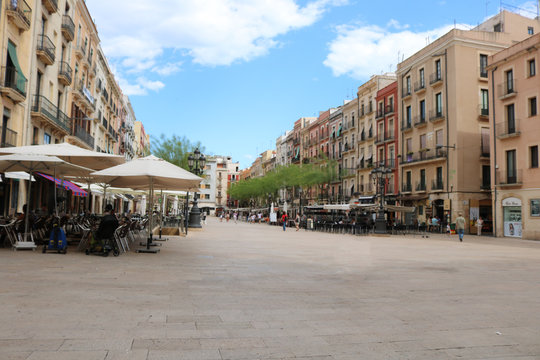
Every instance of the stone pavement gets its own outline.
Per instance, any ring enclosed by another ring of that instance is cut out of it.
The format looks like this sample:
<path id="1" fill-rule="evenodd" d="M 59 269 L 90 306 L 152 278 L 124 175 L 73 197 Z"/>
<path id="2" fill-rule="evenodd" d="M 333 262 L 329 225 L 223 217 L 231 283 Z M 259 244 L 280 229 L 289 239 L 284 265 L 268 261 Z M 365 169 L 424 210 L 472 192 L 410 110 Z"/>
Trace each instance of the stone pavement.
<path id="1" fill-rule="evenodd" d="M 270 226 L 227 223 L 211 218 L 203 231 L 190 233 L 187 238 L 175 237 L 164 243 L 160 254 L 124 254 L 117 258 L 89 256 L 71 251 L 66 255 L 0 250 L 0 359 L 55 360 L 188 359 L 192 360 L 257 359 L 349 360 L 366 359 L 540 359 L 540 242 L 466 236 L 463 244 L 455 237 L 377 237 L 324 234 Z"/>

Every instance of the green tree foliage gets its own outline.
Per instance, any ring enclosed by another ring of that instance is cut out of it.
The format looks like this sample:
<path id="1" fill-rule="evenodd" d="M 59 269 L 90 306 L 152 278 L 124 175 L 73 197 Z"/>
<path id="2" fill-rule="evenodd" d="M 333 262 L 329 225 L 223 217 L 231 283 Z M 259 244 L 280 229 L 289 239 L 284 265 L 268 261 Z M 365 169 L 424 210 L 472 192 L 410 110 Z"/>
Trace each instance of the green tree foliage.
<path id="1" fill-rule="evenodd" d="M 269 194 L 275 196 L 279 189 L 285 188 L 302 187 L 307 187 L 324 184 L 329 182 L 337 176 L 337 165 L 335 161 L 323 165 L 319 164 L 314 164 L 292 165 L 280 167 L 262 177 L 241 181 L 233 185 L 229 190 L 229 195 L 234 199 L 240 200 L 259 199 L 265 200 Z"/>
<path id="2" fill-rule="evenodd" d="M 165 134 L 161 134 L 159 138 L 152 137 L 152 153 L 156 156 L 172 163 L 189 171 L 188 162 L 188 156 L 198 147 L 202 154 L 206 150 L 199 142 L 195 143 L 191 143 L 186 137 L 180 137 L 176 135 L 172 135 L 171 137 L 166 137 Z"/>

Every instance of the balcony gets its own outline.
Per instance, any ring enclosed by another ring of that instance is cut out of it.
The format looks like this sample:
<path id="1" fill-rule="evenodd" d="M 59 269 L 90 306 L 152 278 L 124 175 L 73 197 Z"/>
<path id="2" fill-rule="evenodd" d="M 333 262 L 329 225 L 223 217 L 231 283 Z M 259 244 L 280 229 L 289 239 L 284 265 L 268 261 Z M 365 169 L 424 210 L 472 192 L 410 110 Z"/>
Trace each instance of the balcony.
<path id="1" fill-rule="evenodd" d="M 385 114 L 384 110 L 381 106 L 377 111 L 376 114 L 375 119 L 378 120 L 384 118 Z"/>
<path id="2" fill-rule="evenodd" d="M 412 130 L 412 122 L 410 119 L 402 123 L 401 131 L 406 132 Z"/>
<path id="3" fill-rule="evenodd" d="M 58 9 L 58 7 L 57 0 L 42 0 L 42 3 L 43 5 L 51 14 L 56 12 Z"/>
<path id="4" fill-rule="evenodd" d="M 510 81 L 508 82 L 506 81 L 502 83 L 497 85 L 497 95 L 500 100 L 504 100 L 507 99 L 512 98 L 517 95 L 516 83 L 515 79 L 514 81 Z"/>
<path id="5" fill-rule="evenodd" d="M 88 109 L 93 110 L 95 107 L 95 100 L 91 93 L 89 89 L 87 89 L 81 81 L 75 83 L 73 95 L 85 105 Z"/>
<path id="6" fill-rule="evenodd" d="M 488 81 L 488 72 L 485 67 L 480 67 L 478 68 L 479 72 L 479 77 L 481 81 Z"/>
<path id="7" fill-rule="evenodd" d="M 431 190 L 435 192 L 439 192 L 444 190 L 444 184 L 441 178 L 437 180 L 433 180 L 432 183 Z"/>
<path id="8" fill-rule="evenodd" d="M 366 109 L 366 115 L 368 115 L 374 112 L 374 106 L 373 108 L 372 103 L 369 103 L 369 104 Z"/>
<path id="9" fill-rule="evenodd" d="M 489 121 L 489 108 L 485 105 L 480 104 L 478 107 L 478 119 L 482 121 Z"/>
<path id="10" fill-rule="evenodd" d="M 59 135 L 67 135 L 71 133 L 71 119 L 46 98 L 40 95 L 34 95 L 31 111 L 32 112 L 31 116 L 42 125 L 47 125 L 52 127 Z"/>
<path id="11" fill-rule="evenodd" d="M 4 96 L 10 98 L 13 102 L 18 103 L 23 101 L 26 99 L 26 95 L 27 79 L 13 67 L 2 67 L 2 75 L 0 87 L 0 93 Z"/>
<path id="12" fill-rule="evenodd" d="M 377 167 L 383 167 L 389 169 L 395 169 L 396 167 L 396 163 L 395 159 L 387 159 L 385 160 L 381 160 L 376 162 L 375 165 Z"/>
<path id="13" fill-rule="evenodd" d="M 66 62 L 60 62 L 60 64 L 58 76 L 59 82 L 63 84 L 64 86 L 68 86 L 71 85 L 72 81 L 72 69 L 68 63 Z"/>
<path id="14" fill-rule="evenodd" d="M 496 174 L 497 184 L 502 187 L 518 187 L 522 185 L 522 170 L 513 169 L 513 171 L 509 171 L 497 170 Z"/>
<path id="15" fill-rule="evenodd" d="M 429 121 L 433 123 L 436 123 L 445 120 L 444 110 L 441 106 L 441 108 L 437 110 L 431 110 L 429 114 Z"/>
<path id="16" fill-rule="evenodd" d="M 402 185 L 402 193 L 411 193 L 412 191 L 412 184 L 408 183 Z"/>
<path id="17" fill-rule="evenodd" d="M 50 39 L 44 34 L 40 34 L 38 37 L 36 52 L 37 56 L 44 64 L 48 65 L 52 65 L 55 60 L 55 52 L 56 48 Z"/>
<path id="18" fill-rule="evenodd" d="M 75 25 L 72 19 L 69 15 L 63 15 L 61 29 L 63 35 L 65 39 L 69 42 L 73 41 L 75 33 Z"/>
<path id="19" fill-rule="evenodd" d="M 15 2 L 13 1 L 7 1 L 6 10 L 6 14 L 10 22 L 11 22 L 21 31 L 26 31 L 30 29 L 31 23 L 32 10 L 28 5 L 25 0 L 19 0 Z"/>
<path id="20" fill-rule="evenodd" d="M 394 111 L 394 105 L 387 105 L 385 108 L 385 115 L 388 115 L 394 113 L 395 109 Z"/>
<path id="21" fill-rule="evenodd" d="M 426 190 L 426 185 L 425 181 L 421 181 L 416 184 L 416 191 L 419 192 L 425 192 Z"/>
<path id="22" fill-rule="evenodd" d="M 17 145 L 17 132 L 14 131 L 8 128 L 6 128 L 0 127 L 0 147 L 4 148 L 7 147 L 16 147 Z"/>
<path id="23" fill-rule="evenodd" d="M 481 155 L 481 158 L 490 158 L 490 149 L 489 144 L 481 144 L 480 151 Z"/>
<path id="24" fill-rule="evenodd" d="M 400 163 L 403 165 L 431 161 L 438 161 L 446 159 L 446 153 L 447 155 L 446 149 L 442 148 L 437 149 L 426 149 L 422 151 L 415 152 L 411 152 L 407 154 L 402 158 Z"/>
<path id="25" fill-rule="evenodd" d="M 519 119 L 515 119 L 512 121 L 507 121 L 496 124 L 496 134 L 497 138 L 502 140 L 503 139 L 511 138 L 519 136 L 521 134 L 519 125 L 520 123 Z"/>
<path id="26" fill-rule="evenodd" d="M 345 143 L 343 150 L 343 152 L 353 151 L 355 148 L 354 144 L 353 143 L 349 144 L 350 143 Z"/>
<path id="27" fill-rule="evenodd" d="M 420 82 L 415 82 L 414 87 L 415 94 L 416 93 L 420 93 L 426 90 L 425 81 L 418 81 Z"/>
<path id="28" fill-rule="evenodd" d="M 402 90 L 402 99 L 404 99 L 409 98 L 412 94 L 410 87 L 409 88 L 405 87 Z"/>
<path id="29" fill-rule="evenodd" d="M 423 127 L 427 125 L 427 122 L 425 116 L 422 116 L 418 115 L 414 117 L 414 127 L 417 128 Z"/>
<path id="30" fill-rule="evenodd" d="M 94 139 L 84 128 L 79 125 L 75 123 L 74 126 L 74 131 L 73 135 L 83 142 L 92 149 L 94 148 Z"/>
<path id="31" fill-rule="evenodd" d="M 443 77 L 442 73 L 438 72 L 437 72 L 430 74 L 430 85 L 433 86 L 437 86 L 443 83 Z"/>
<path id="32" fill-rule="evenodd" d="M 81 60 L 81 59 L 85 58 L 86 54 L 86 47 L 81 46 L 83 45 L 79 45 L 75 47 L 75 54 L 77 58 L 77 59 Z"/>
<path id="33" fill-rule="evenodd" d="M 395 135 L 393 130 L 391 131 L 389 131 L 385 133 L 385 139 L 384 137 L 385 142 L 390 142 L 395 140 Z"/>

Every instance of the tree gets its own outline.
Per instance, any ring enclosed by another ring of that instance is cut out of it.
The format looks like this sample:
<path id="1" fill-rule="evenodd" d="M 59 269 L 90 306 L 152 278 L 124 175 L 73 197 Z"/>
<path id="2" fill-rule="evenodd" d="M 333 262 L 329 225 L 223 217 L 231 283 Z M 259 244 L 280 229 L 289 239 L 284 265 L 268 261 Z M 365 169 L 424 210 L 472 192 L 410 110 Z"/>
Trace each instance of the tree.
<path id="1" fill-rule="evenodd" d="M 205 149 L 200 142 L 192 143 L 184 136 L 180 137 L 176 135 L 172 135 L 170 138 L 165 136 L 165 134 L 161 134 L 159 138 L 152 137 L 152 153 L 156 156 L 172 163 L 189 171 L 188 161 L 188 157 L 197 147 L 204 154 Z"/>

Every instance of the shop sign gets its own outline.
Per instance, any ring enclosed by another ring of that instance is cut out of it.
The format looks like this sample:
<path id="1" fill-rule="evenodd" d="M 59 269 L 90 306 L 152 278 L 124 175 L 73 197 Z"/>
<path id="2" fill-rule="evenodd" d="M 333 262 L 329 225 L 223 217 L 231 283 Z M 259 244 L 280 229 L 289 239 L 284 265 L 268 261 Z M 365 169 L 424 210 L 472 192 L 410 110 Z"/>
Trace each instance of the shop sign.
<path id="1" fill-rule="evenodd" d="M 509 198 L 507 198 L 502 201 L 502 205 L 503 207 L 512 206 L 522 206 L 522 203 L 520 199 L 519 198 L 511 197 Z"/>

